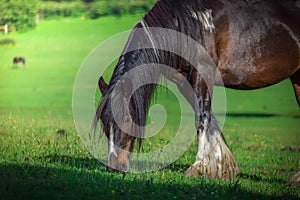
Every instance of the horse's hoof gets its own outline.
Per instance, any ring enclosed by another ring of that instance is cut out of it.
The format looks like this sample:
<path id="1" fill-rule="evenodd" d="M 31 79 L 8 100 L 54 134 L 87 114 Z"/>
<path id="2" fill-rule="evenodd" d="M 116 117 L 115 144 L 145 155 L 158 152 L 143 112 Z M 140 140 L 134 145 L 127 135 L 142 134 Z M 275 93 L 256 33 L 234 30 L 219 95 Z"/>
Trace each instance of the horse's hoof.
<path id="1" fill-rule="evenodd" d="M 237 165 L 233 159 L 233 163 L 232 161 L 222 166 L 218 166 L 213 164 L 208 165 L 204 165 L 203 163 L 199 161 L 194 163 L 192 166 L 187 169 L 185 173 L 185 177 L 203 178 L 217 180 L 224 180 L 229 181 L 239 174 L 239 169 Z"/>
<path id="2" fill-rule="evenodd" d="M 237 164 L 231 152 L 227 146 L 220 133 L 214 132 L 214 134 L 209 135 L 209 141 L 207 141 L 205 145 L 201 146 L 200 152 L 197 156 L 196 161 L 190 168 L 188 168 L 185 174 L 186 177 L 201 177 L 209 179 L 220 180 L 232 180 L 235 176 L 239 174 L 239 169 Z"/>
<path id="3" fill-rule="evenodd" d="M 300 171 L 294 175 L 288 180 L 287 185 L 288 186 L 296 186 L 300 187 Z"/>
<path id="4" fill-rule="evenodd" d="M 191 177 L 198 178 L 203 177 L 202 173 L 201 173 L 196 164 L 196 163 L 194 164 L 187 169 L 185 173 L 185 177 Z"/>

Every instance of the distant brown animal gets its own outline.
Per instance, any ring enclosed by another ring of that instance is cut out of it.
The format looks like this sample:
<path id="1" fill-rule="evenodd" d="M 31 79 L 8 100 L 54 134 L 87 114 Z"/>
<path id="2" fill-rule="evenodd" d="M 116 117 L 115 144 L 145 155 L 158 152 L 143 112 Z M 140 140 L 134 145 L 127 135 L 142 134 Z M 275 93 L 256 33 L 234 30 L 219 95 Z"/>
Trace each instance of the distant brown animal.
<path id="1" fill-rule="evenodd" d="M 17 67 L 18 65 L 18 63 L 22 63 L 24 68 L 25 68 L 25 62 L 26 64 L 25 59 L 24 57 L 14 57 L 13 61 L 14 67 Z"/>

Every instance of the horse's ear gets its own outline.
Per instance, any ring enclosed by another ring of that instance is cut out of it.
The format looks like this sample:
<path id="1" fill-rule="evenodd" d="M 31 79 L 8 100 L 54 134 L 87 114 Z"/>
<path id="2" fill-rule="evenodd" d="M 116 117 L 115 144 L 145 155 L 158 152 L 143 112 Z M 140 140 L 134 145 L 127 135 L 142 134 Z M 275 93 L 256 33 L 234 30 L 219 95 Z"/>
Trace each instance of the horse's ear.
<path id="1" fill-rule="evenodd" d="M 123 78 L 121 81 L 121 85 L 122 83 L 121 87 L 123 95 L 127 98 L 129 98 L 132 92 L 132 83 L 130 79 L 128 78 Z"/>
<path id="2" fill-rule="evenodd" d="M 104 80 L 102 76 L 101 76 L 98 81 L 98 85 L 100 90 L 103 95 L 105 95 L 108 90 L 109 86 Z"/>

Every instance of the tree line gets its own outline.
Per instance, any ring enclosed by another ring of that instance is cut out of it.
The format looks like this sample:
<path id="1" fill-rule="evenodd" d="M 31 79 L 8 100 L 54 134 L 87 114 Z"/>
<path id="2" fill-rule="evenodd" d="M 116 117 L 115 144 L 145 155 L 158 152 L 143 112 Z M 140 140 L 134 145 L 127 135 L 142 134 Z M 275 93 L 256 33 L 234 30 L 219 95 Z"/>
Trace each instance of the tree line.
<path id="1" fill-rule="evenodd" d="M 25 31 L 34 28 L 40 19 L 47 19 L 65 17 L 82 17 L 94 19 L 107 15 L 117 15 L 143 13 L 147 12 L 154 5 L 157 0 L 0 0 L 0 25 L 8 24 L 10 31 Z"/>

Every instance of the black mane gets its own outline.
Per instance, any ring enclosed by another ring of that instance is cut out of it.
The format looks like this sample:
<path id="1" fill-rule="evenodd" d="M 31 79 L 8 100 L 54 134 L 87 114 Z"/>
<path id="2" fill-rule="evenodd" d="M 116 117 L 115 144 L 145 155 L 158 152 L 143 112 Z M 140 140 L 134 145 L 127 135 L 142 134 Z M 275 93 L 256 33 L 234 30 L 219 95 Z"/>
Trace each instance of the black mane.
<path id="1" fill-rule="evenodd" d="M 141 29 L 145 29 L 151 27 L 165 28 L 181 32 L 198 41 L 199 41 L 199 35 L 201 35 L 200 41 L 203 43 L 204 26 L 198 18 L 192 15 L 193 13 L 204 12 L 211 7 L 208 0 L 160 0 L 144 17 L 134 28 L 130 35 L 127 43 L 114 71 L 109 84 L 109 89 L 106 95 L 103 96 L 100 104 L 97 110 L 95 121 L 95 131 L 100 117 L 103 116 L 102 121 L 104 125 L 103 128 L 105 133 L 109 132 L 108 122 L 112 122 L 114 121 L 110 107 L 111 101 L 116 96 L 113 96 L 113 92 L 122 76 L 135 67 L 146 64 L 156 63 L 163 64 L 175 68 L 180 67 L 180 64 L 183 58 L 170 52 L 168 52 L 153 48 L 140 49 L 132 51 L 128 49 L 135 49 L 143 43 L 151 41 L 145 41 L 145 35 L 141 36 L 134 30 Z M 130 113 L 134 122 L 141 127 L 145 127 L 146 121 L 146 116 L 156 85 L 154 84 L 148 84 L 137 89 L 132 95 L 130 101 L 131 108 Z M 143 70 L 136 76 L 134 78 L 141 81 L 147 79 L 150 75 L 154 81 L 159 79 L 160 72 L 149 67 L 147 70 Z M 169 45 L 171 42 L 173 47 L 174 46 L 172 41 L 166 41 L 167 35 L 162 34 L 157 38 L 153 38 L 154 46 L 160 46 L 163 40 L 165 45 Z M 143 138 L 144 134 L 144 129 L 142 128 L 140 130 L 136 130 L 135 134 L 137 138 Z M 178 43 L 177 46 L 172 48 L 184 49 Z M 140 148 L 142 139 L 138 139 Z M 123 105 L 118 105 L 121 111 Z M 190 57 L 195 56 L 191 54 Z"/>

